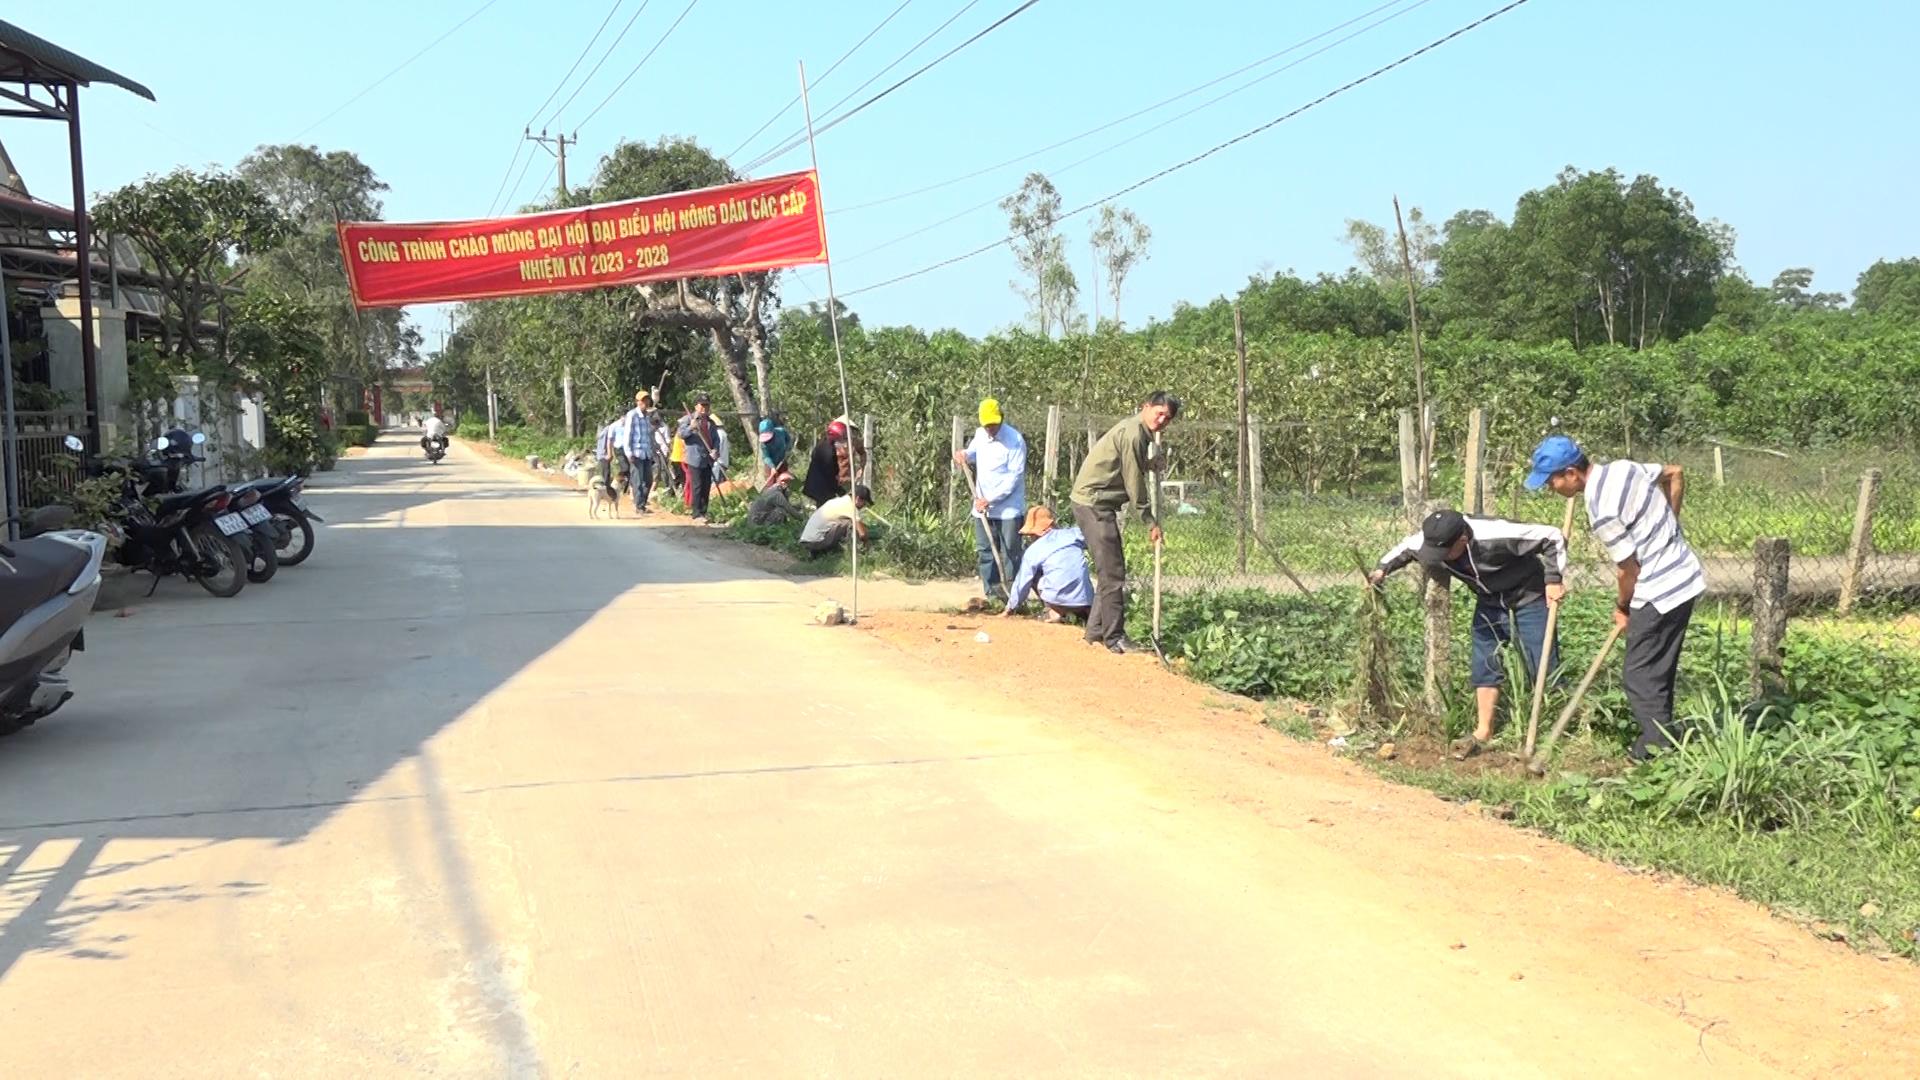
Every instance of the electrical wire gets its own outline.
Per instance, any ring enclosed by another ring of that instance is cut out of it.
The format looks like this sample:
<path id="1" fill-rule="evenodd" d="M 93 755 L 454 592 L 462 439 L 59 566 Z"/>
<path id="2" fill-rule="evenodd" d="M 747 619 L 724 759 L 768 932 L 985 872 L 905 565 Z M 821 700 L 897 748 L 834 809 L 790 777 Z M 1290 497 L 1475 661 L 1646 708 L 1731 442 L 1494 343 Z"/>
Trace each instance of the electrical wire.
<path id="1" fill-rule="evenodd" d="M 829 114 L 856 96 L 912 56 L 956 21 L 978 4 L 979 0 L 969 0 L 961 8 L 887 65 L 833 104 L 822 110 L 821 115 Z M 790 144 L 797 138 L 804 140 L 807 128 L 802 127 L 782 140 L 782 144 Z M 745 173 L 777 155 L 761 155 L 741 171 Z"/>
<path id="2" fill-rule="evenodd" d="M 1095 200 L 1083 204 L 1061 214 L 1056 220 L 1065 221 L 1145 187 L 1269 130 L 1351 90 L 1390 72 L 1526 4 L 1530 0 L 1511 0 L 1511 2 L 1387 64 L 1381 66 L 1271 120 Z M 1013 237 L 1009 236 L 915 270 L 840 294 L 848 297 L 884 288 L 973 258 L 1010 243 Z"/>
<path id="3" fill-rule="evenodd" d="M 1360 28 L 1282 66 L 1189 109 L 1051 171 L 1050 176 L 1059 176 L 1137 141 L 1296 67 L 1426 4 L 1431 0 L 1418 0 L 1414 4 Z M 927 225 L 844 258 L 842 264 L 856 261 L 1001 203 L 1018 191 L 991 198 Z"/>
<path id="4" fill-rule="evenodd" d="M 607 50 L 564 102 L 555 111 L 549 118 L 545 127 L 555 126 L 558 116 L 572 103 L 610 57 L 638 19 L 650 5 L 650 0 L 642 0 L 640 7 L 634 12 Z"/>
<path id="5" fill-rule="evenodd" d="M 530 128 L 539 115 L 557 96 L 580 66 L 625 0 L 615 0 L 602 22 L 567 72 L 556 85 L 547 98 L 536 109 L 525 125 Z"/>
<path id="6" fill-rule="evenodd" d="M 1390 0 L 1372 9 L 1234 70 L 1118 118 L 1043 147 L 949 179 L 915 189 L 828 211 L 832 214 L 846 214 L 926 194 L 988 174 L 1062 148 L 1156 111 L 1226 81 L 1266 65 L 1383 11 L 1404 4 L 1408 0 Z M 1417 8 L 1429 0 L 1419 0 Z"/>
<path id="7" fill-rule="evenodd" d="M 494 5 L 499 0 L 488 0 L 434 40 L 322 117 L 297 133 L 293 138 L 297 141 L 351 106 L 422 57 Z"/>
<path id="8" fill-rule="evenodd" d="M 533 154 L 529 153 L 526 164 L 522 169 L 520 175 L 515 181 L 507 200 L 500 207 L 501 211 L 509 210 L 515 205 L 514 201 L 526 176 L 537 159 Z M 554 166 L 557 168 L 557 158 Z"/>
<path id="9" fill-rule="evenodd" d="M 819 76 L 812 83 L 816 86 L 827 78 L 906 8 L 913 0 L 903 0 L 898 6 Z M 801 97 L 797 94 L 723 158 L 731 159 L 801 101 Z"/>
<path id="10" fill-rule="evenodd" d="M 523 133 L 523 138 L 516 141 L 514 153 L 493 198 L 490 202 L 486 213 L 486 217 L 491 217 L 500 204 L 501 197 L 506 191 L 508 181 L 513 175 L 513 169 L 519 162 L 521 152 L 525 149 L 527 141 Z"/>
<path id="11" fill-rule="evenodd" d="M 572 126 L 576 133 L 611 101 L 665 43 L 701 0 L 690 0 L 689 4 L 654 45 L 604 99 L 580 121 Z"/>

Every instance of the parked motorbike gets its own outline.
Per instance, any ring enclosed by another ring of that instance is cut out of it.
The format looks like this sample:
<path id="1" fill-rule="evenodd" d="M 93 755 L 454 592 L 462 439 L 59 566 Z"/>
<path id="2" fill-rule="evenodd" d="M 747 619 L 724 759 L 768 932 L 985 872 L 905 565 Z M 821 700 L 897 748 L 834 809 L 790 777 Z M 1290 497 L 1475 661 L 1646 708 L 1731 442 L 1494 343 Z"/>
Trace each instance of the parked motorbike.
<path id="1" fill-rule="evenodd" d="M 296 475 L 285 477 L 260 479 L 233 485 L 228 489 L 235 492 L 258 491 L 262 503 L 269 511 L 279 567 L 297 566 L 311 554 L 315 540 L 312 522 L 324 523 L 324 519 L 310 508 L 303 494 L 305 478 Z"/>
<path id="2" fill-rule="evenodd" d="M 141 495 L 139 478 L 149 471 L 145 462 L 92 460 L 87 464 L 90 475 L 120 474 L 122 489 L 112 508 L 112 518 L 103 525 L 117 546 L 114 556 L 118 563 L 154 574 L 153 593 L 162 577 L 176 573 L 196 582 L 216 597 L 231 598 L 243 589 L 252 559 L 250 528 L 241 513 L 230 511 L 234 496 L 221 486 L 185 493 L 159 495 L 157 508 L 150 509 Z M 84 443 L 70 435 L 65 442 L 70 450 L 84 453 Z"/>
<path id="3" fill-rule="evenodd" d="M 250 534 L 244 546 L 250 549 L 248 580 L 257 584 L 271 580 L 280 565 L 296 565 L 311 547 L 312 527 L 276 508 L 270 496 L 284 480 L 250 482 L 228 487 L 234 498 L 233 508 L 247 522 Z M 141 464 L 144 494 L 152 495 L 158 492 L 182 493 L 184 467 L 206 460 L 194 451 L 207 441 L 204 433 L 189 433 L 176 428 L 155 441 L 156 456 Z M 301 541 L 297 559 L 281 559 L 281 553 L 292 548 L 296 537 Z M 304 519 L 304 512 L 292 505 L 285 508 Z"/>
<path id="4" fill-rule="evenodd" d="M 101 581 L 100 568 L 107 552 L 107 538 L 88 530 L 59 530 L 0 545 L 0 631 L 0 735 L 12 734 L 55 711 L 73 695 L 64 672 L 73 652 L 85 650 L 83 623 L 92 609 Z"/>

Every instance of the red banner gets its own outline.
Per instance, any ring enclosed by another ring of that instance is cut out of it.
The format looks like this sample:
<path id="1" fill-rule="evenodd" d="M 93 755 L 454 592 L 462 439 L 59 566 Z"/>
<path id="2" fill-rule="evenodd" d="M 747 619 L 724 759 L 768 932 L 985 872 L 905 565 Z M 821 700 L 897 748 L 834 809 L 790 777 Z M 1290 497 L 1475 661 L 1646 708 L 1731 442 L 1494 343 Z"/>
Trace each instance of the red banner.
<path id="1" fill-rule="evenodd" d="M 411 224 L 375 222 L 340 223 L 339 235 L 353 297 L 360 307 L 375 307 L 561 292 L 697 276 L 717 276 L 818 263 L 827 258 L 817 176 L 811 171 L 670 195 L 507 218 Z"/>

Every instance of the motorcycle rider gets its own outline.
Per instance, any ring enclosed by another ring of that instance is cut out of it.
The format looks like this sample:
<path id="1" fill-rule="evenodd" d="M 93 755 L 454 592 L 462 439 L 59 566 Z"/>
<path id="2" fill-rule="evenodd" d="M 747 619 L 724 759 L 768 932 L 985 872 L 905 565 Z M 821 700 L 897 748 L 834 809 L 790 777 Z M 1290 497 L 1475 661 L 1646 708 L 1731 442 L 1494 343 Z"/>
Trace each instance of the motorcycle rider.
<path id="1" fill-rule="evenodd" d="M 428 417 L 424 426 L 424 433 L 420 441 L 423 451 L 431 452 L 430 443 L 436 441 L 444 448 L 446 444 L 447 434 L 447 426 L 437 410 L 434 414 Z"/>

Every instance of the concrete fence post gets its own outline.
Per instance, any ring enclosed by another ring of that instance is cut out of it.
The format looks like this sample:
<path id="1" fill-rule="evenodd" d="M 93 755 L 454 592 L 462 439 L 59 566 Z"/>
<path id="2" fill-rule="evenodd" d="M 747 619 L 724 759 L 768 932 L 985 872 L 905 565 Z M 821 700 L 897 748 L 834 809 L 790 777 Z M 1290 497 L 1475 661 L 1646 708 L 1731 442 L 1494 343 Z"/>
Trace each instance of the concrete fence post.
<path id="1" fill-rule="evenodd" d="M 1848 614 L 1858 601 L 1866 561 L 1872 550 L 1872 528 L 1882 474 L 1876 467 L 1865 470 L 1861 480 L 1852 532 L 1846 558 L 1837 610 L 1842 614 Z"/>
<path id="2" fill-rule="evenodd" d="M 1721 446 L 1716 445 L 1713 449 L 1714 467 L 1716 486 L 1725 487 L 1724 451 Z"/>
<path id="3" fill-rule="evenodd" d="M 1400 470 L 1403 506 L 1410 521 L 1415 519 L 1419 508 L 1420 500 L 1418 475 L 1420 453 L 1414 413 L 1412 409 L 1401 409 L 1398 415 L 1398 431 Z"/>
<path id="4" fill-rule="evenodd" d="M 874 473 L 875 417 L 870 413 L 864 413 L 862 420 L 862 440 L 864 448 L 861 458 L 861 483 L 869 488 L 873 487 Z"/>
<path id="5" fill-rule="evenodd" d="M 1473 515 L 1480 515 L 1485 512 L 1484 497 L 1485 490 L 1484 475 L 1486 413 L 1484 408 L 1476 407 L 1469 412 L 1464 464 L 1464 484 L 1462 512 Z"/>
<path id="6" fill-rule="evenodd" d="M 1057 496 L 1057 488 L 1061 427 L 1061 411 L 1058 405 L 1048 405 L 1045 436 L 1044 463 L 1044 500 L 1051 503 Z"/>
<path id="7" fill-rule="evenodd" d="M 1762 537 L 1755 541 L 1755 569 L 1753 590 L 1750 694 L 1758 699 L 1783 688 L 1783 650 L 1788 618 L 1790 543 L 1786 538 Z"/>
<path id="8" fill-rule="evenodd" d="M 1248 450 L 1248 476 L 1249 516 L 1252 528 L 1257 537 L 1262 523 L 1262 508 L 1264 500 L 1264 483 L 1261 447 L 1261 423 L 1257 420 L 1251 420 L 1247 427 Z"/>

